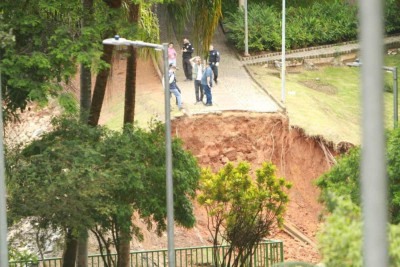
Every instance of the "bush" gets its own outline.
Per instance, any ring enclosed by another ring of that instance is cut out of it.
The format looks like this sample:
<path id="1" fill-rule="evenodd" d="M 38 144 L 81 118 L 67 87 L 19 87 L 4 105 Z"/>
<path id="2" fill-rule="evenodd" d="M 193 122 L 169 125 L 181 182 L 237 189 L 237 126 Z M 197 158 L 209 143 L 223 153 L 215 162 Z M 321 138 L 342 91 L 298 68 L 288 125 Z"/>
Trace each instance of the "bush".
<path id="1" fill-rule="evenodd" d="M 319 247 L 324 263 L 327 267 L 332 266 L 348 266 L 359 267 L 363 266 L 362 247 L 363 234 L 362 229 L 363 225 L 362 221 L 360 208 L 352 202 L 349 198 L 333 196 L 332 201 L 336 203 L 336 207 L 330 216 L 326 220 L 317 236 L 319 243 Z M 388 225 L 389 254 L 390 264 L 391 267 L 400 267 L 400 225 Z"/>
<path id="2" fill-rule="evenodd" d="M 316 184 L 321 190 L 321 200 L 327 207 L 329 211 L 332 211 L 335 207 L 330 200 L 330 194 L 334 193 L 335 195 L 349 197 L 353 203 L 360 205 L 360 200 L 361 196 L 360 189 L 360 165 L 361 149 L 357 147 L 351 150 L 348 154 L 339 159 L 336 165 L 332 167 L 330 171 L 324 174 L 316 180 Z M 399 181 L 400 177 L 400 150 L 398 149 L 400 146 L 400 128 L 397 128 L 387 133 L 386 149 L 387 167 L 387 171 L 389 182 L 388 187 L 389 199 L 388 203 L 389 207 L 390 223 L 399 224 L 400 222 L 400 185 Z"/>
<path id="3" fill-rule="evenodd" d="M 278 11 L 273 7 L 262 4 L 257 5 L 250 5 L 248 11 L 249 51 L 261 51 L 266 49 L 271 50 L 277 50 L 281 44 L 281 37 L 280 33 L 281 23 L 278 15 Z M 225 22 L 225 27 L 229 30 L 227 38 L 239 49 L 244 50 L 244 21 L 243 19 L 244 15 L 243 10 L 239 10 L 233 13 L 228 13 Z"/>
<path id="4" fill-rule="evenodd" d="M 400 15 L 399 17 L 400 9 L 400 1 L 396 0 L 386 0 L 385 7 L 385 27 L 386 33 L 390 34 L 393 33 L 399 33 L 400 29 Z"/>
<path id="5" fill-rule="evenodd" d="M 341 0 L 332 0 L 330 1 L 307 1 L 308 5 L 305 5 L 305 1 L 295 1 L 290 3 L 287 7 L 286 14 L 286 48 L 291 49 L 355 40 L 358 33 L 357 9 L 356 5 L 351 5 Z M 276 1 L 271 0 L 266 3 L 261 3 L 257 1 L 250 3 L 248 7 L 248 35 L 249 39 L 248 43 L 250 51 L 271 51 L 280 50 L 281 46 L 281 5 Z M 230 2 L 229 11 L 225 12 L 224 23 L 229 33 L 228 38 L 235 46 L 238 50 L 244 50 L 244 14 L 242 9 L 235 8 L 234 2 Z M 385 21 L 386 33 L 393 33 L 400 32 L 400 0 L 386 0 Z"/>

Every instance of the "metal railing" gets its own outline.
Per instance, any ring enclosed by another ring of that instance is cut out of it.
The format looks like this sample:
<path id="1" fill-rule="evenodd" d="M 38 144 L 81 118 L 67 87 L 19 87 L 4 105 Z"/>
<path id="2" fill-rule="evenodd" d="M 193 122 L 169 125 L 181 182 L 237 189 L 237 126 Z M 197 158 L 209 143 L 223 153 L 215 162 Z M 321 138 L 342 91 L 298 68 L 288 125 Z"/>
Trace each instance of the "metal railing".
<path id="1" fill-rule="evenodd" d="M 180 248 L 175 249 L 176 267 L 214 266 L 214 255 L 212 246 Z M 283 262 L 283 241 L 268 240 L 260 243 L 251 259 L 252 264 L 251 267 L 272 267 L 274 264 Z M 161 250 L 143 251 L 135 251 L 130 253 L 130 266 L 143 267 L 168 266 L 168 252 L 166 248 Z M 9 267 L 62 267 L 62 258 L 51 258 L 35 261 L 9 261 Z M 102 256 L 100 254 L 88 256 L 88 267 L 104 267 Z M 218 251 L 220 259 L 229 248 L 229 246 L 219 246 Z M 112 254 L 111 257 L 115 263 L 117 259 L 117 254 Z"/>

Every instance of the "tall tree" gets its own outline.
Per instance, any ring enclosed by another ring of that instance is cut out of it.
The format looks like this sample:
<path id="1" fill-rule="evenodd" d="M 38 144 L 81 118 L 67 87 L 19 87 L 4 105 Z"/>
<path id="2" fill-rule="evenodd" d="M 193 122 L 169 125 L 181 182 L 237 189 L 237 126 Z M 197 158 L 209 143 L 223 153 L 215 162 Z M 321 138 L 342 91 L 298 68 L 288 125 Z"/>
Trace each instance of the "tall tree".
<path id="1" fill-rule="evenodd" d="M 90 110 L 91 100 L 91 89 L 92 85 L 91 80 L 91 60 L 87 60 L 86 62 L 82 62 L 80 68 L 80 117 L 83 122 L 87 122 L 88 116 Z M 93 26 L 94 6 L 94 0 L 81 0 L 83 8 L 82 27 L 82 31 L 84 31 L 89 27 Z M 83 47 L 83 50 L 87 50 L 88 48 Z"/>
<path id="2" fill-rule="evenodd" d="M 136 84 L 137 62 L 137 48 L 130 46 L 128 49 L 128 55 L 126 69 L 125 97 L 124 120 L 124 124 L 129 123 L 133 124 L 134 122 L 135 107 L 136 95 Z M 137 25 L 139 24 L 140 14 L 140 4 L 136 4 L 132 2 L 127 2 L 128 12 L 128 21 L 130 24 Z"/>
<path id="3" fill-rule="evenodd" d="M 93 126 L 97 126 L 100 116 L 101 110 L 103 103 L 107 84 L 109 73 L 110 66 L 112 65 L 112 60 L 113 46 L 109 45 L 103 45 L 101 60 L 107 64 L 99 72 L 96 77 L 96 81 L 94 87 L 92 101 L 90 109 L 88 123 Z M 113 11 L 114 15 L 116 15 L 120 9 L 122 5 L 122 0 L 103 0 L 106 5 L 109 9 Z M 116 26 L 107 28 L 101 35 L 102 39 L 109 38 L 116 34 Z"/>
<path id="4" fill-rule="evenodd" d="M 154 221 L 156 228 L 156 233 L 161 234 L 166 228 L 166 210 L 165 155 L 165 151 L 164 126 L 159 123 L 153 124 L 148 131 L 126 125 L 123 132 L 111 132 L 99 127 L 93 127 L 80 123 L 78 119 L 61 119 L 55 123 L 53 132 L 45 134 L 40 140 L 36 140 L 21 151 L 17 149 L 7 152 L 7 175 L 8 205 L 11 217 L 15 221 L 21 218 L 34 217 L 40 227 L 51 227 L 65 229 L 67 243 L 64 255 L 64 266 L 73 266 L 75 261 L 77 240 L 90 229 L 95 233 L 98 239 L 101 253 L 110 253 L 114 244 L 118 254 L 118 262 L 114 262 L 109 254 L 104 256 L 106 266 L 125 266 L 129 259 L 124 256 L 129 249 L 129 241 L 135 236 L 140 239 L 143 237 L 140 230 L 132 219 L 134 214 L 147 222 L 150 227 Z M 176 222 L 186 227 L 193 227 L 195 220 L 192 203 L 195 194 L 200 173 L 197 162 L 193 156 L 182 148 L 182 142 L 174 138 L 172 146 L 175 166 L 173 175 L 176 186 L 174 190 L 174 209 Z M 105 237 L 110 232 L 114 240 L 110 244 Z M 130 233 L 122 236 L 118 233 Z M 157 187 L 157 192 L 153 191 Z"/>

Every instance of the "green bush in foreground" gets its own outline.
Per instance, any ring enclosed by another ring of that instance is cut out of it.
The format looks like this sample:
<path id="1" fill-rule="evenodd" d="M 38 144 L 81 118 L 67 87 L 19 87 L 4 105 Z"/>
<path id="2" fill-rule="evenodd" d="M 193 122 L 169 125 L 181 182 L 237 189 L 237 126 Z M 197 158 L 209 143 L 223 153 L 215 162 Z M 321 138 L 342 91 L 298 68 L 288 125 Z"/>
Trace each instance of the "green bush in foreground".
<path id="1" fill-rule="evenodd" d="M 361 211 L 359 207 L 353 203 L 348 198 L 332 196 L 332 201 L 336 202 L 336 207 L 331 215 L 326 220 L 321 230 L 318 234 L 319 247 L 323 258 L 323 261 L 327 267 L 334 266 L 346 266 L 359 267 L 363 266 L 362 247 L 362 228 Z M 389 248 L 390 266 L 392 267 L 396 267 L 400 266 L 400 225 L 388 225 L 389 242 L 390 242 Z"/>
<path id="2" fill-rule="evenodd" d="M 336 165 L 332 167 L 330 171 L 324 174 L 316 180 L 316 184 L 321 190 L 321 200 L 327 207 L 330 212 L 335 208 L 335 203 L 330 201 L 330 194 L 333 193 L 336 195 L 349 197 L 353 203 L 360 205 L 360 165 L 361 151 L 359 147 L 351 149 L 348 154 L 339 159 Z M 388 131 L 386 145 L 387 170 L 389 181 L 388 185 L 389 193 L 389 207 L 390 223 L 396 224 L 400 223 L 400 186 L 399 182 L 400 174 L 400 150 L 398 149 L 400 146 L 400 128 L 393 129 L 395 130 Z"/>

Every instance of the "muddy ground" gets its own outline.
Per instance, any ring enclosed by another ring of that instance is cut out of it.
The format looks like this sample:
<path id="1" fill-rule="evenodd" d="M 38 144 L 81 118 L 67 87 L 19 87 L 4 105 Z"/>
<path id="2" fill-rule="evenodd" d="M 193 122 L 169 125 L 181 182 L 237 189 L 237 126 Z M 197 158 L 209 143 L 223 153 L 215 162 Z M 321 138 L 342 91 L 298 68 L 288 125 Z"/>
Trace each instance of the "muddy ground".
<path id="1" fill-rule="evenodd" d="M 260 167 L 264 161 L 272 161 L 277 167 L 279 176 L 283 177 L 292 182 L 293 186 L 289 193 L 291 199 L 285 218 L 287 222 L 293 225 L 302 233 L 311 240 L 310 244 L 293 237 L 283 230 L 275 229 L 269 239 L 279 239 L 284 241 L 284 253 L 286 261 L 301 261 L 317 263 L 321 260 L 316 247 L 316 235 L 319 225 L 319 216 L 323 208 L 317 201 L 319 193 L 318 189 L 313 185 L 313 181 L 330 168 L 333 159 L 338 153 L 334 144 L 327 142 L 321 137 L 315 137 L 305 136 L 301 129 L 289 127 L 288 117 L 282 114 L 235 112 L 228 112 L 219 114 L 206 114 L 187 117 L 175 118 L 172 123 L 172 131 L 174 136 L 182 139 L 185 147 L 195 155 L 202 167 L 211 167 L 215 172 L 229 161 L 234 162 L 245 160 L 251 163 L 254 168 Z M 43 109 L 26 113 L 27 119 L 8 128 L 8 137 L 13 140 L 13 133 L 27 140 L 49 129 L 49 118 L 61 112 L 56 106 L 49 109 Z M 186 229 L 176 226 L 175 231 L 175 241 L 176 247 L 185 247 L 210 245 L 210 236 L 207 226 L 207 217 L 204 209 L 194 201 L 197 224 L 193 229 Z M 155 249 L 166 248 L 167 244 L 166 232 L 163 236 L 158 237 L 151 231 L 144 230 L 145 242 L 132 241 L 131 250 Z M 144 72 L 139 74 L 139 81 L 159 83 L 154 73 Z M 118 88 L 113 88 L 112 98 L 119 99 L 124 90 L 124 83 L 120 81 Z M 147 228 L 140 222 L 136 222 L 143 229 Z M 96 253 L 94 242 L 91 253 Z M 107 114 L 107 104 L 102 114 Z"/>

